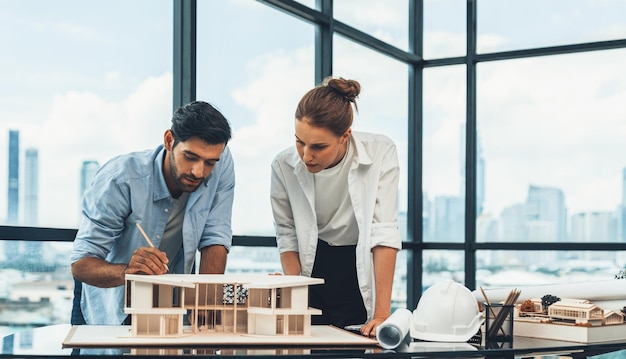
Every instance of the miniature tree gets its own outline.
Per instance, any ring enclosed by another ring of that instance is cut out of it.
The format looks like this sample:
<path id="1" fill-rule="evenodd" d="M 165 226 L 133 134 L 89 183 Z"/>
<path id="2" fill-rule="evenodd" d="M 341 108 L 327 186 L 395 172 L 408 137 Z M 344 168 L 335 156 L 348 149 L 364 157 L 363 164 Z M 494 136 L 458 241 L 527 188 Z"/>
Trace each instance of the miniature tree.
<path id="1" fill-rule="evenodd" d="M 553 304 L 561 300 L 559 297 L 549 294 L 542 296 L 542 306 L 544 314 L 548 314 L 548 307 Z"/>
<path id="2" fill-rule="evenodd" d="M 520 311 L 523 312 L 535 312 L 535 305 L 533 301 L 531 300 L 526 300 L 521 304 L 520 309 Z"/>

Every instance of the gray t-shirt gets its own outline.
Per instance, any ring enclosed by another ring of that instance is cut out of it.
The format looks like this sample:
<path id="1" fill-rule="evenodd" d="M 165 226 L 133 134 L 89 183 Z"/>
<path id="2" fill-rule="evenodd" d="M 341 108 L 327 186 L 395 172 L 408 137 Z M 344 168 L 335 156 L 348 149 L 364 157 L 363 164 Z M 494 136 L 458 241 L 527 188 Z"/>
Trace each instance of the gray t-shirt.
<path id="1" fill-rule="evenodd" d="M 167 254 L 167 257 L 171 264 L 175 260 L 182 248 L 182 229 L 185 211 L 185 209 L 189 196 L 189 192 L 184 192 L 178 199 L 172 198 L 173 203 L 163 236 L 163 238 L 159 246 L 159 249 Z M 174 268 L 170 267 L 170 272 Z"/>

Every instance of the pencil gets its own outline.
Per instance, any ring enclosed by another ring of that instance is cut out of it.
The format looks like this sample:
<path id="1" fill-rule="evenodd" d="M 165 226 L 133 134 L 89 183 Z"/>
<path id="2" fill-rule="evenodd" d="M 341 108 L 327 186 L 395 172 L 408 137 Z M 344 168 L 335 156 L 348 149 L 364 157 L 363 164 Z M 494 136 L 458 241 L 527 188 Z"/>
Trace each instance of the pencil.
<path id="1" fill-rule="evenodd" d="M 504 302 L 503 307 L 497 315 L 494 321 L 492 326 L 487 334 L 488 337 L 493 337 L 497 334 L 498 328 L 501 328 L 508 314 L 508 310 L 513 310 L 512 306 L 516 303 L 521 293 L 521 290 L 517 290 L 517 288 L 511 291 Z"/>
<path id="2" fill-rule="evenodd" d="M 136 225 L 143 236 L 148 243 L 152 248 L 156 248 L 153 243 L 148 236 L 142 227 L 139 222 L 136 222 Z M 164 265 L 167 271 L 169 272 L 169 267 L 164 262 Z"/>
<path id="3" fill-rule="evenodd" d="M 489 307 L 490 311 L 495 319 L 497 316 L 493 308 L 491 303 L 488 298 L 483 288 L 481 287 L 480 286 L 480 291 L 481 291 L 484 298 L 486 302 Z M 501 330 L 503 335 L 505 335 L 504 329 L 501 326 L 500 329 Z M 490 313 L 486 313 L 487 317 L 489 314 Z"/>

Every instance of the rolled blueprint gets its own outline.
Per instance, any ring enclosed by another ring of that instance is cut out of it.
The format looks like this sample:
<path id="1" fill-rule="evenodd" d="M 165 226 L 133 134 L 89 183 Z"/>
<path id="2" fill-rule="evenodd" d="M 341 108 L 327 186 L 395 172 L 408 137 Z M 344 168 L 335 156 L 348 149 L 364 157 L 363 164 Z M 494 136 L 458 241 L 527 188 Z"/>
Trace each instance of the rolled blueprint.
<path id="1" fill-rule="evenodd" d="M 377 329 L 376 336 L 379 343 L 384 349 L 394 349 L 400 345 L 404 340 L 409 332 L 410 328 L 410 324 L 412 317 L 412 312 L 404 308 L 399 308 L 394 311 L 391 316 L 384 321 Z"/>
<path id="2" fill-rule="evenodd" d="M 612 280 L 607 280 L 583 282 L 519 287 L 516 289 L 521 290 L 521 294 L 518 299 L 517 303 L 521 303 L 525 300 L 535 298 L 541 298 L 545 295 L 553 295 L 560 298 L 579 299 L 589 300 L 604 309 L 613 310 L 618 310 L 626 305 L 626 279 L 614 279 Z M 489 300 L 493 303 L 502 302 L 513 288 L 484 288 Z M 473 293 L 478 300 L 482 302 L 484 299 L 480 290 L 474 290 Z"/>

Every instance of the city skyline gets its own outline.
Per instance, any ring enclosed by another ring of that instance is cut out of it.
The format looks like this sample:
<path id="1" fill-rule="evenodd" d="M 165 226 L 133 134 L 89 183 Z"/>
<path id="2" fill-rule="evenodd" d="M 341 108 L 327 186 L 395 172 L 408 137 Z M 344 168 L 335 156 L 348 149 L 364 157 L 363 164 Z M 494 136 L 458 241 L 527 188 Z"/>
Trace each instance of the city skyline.
<path id="1" fill-rule="evenodd" d="M 511 203 L 496 217 L 480 212 L 482 197 L 479 190 L 477 194 L 477 241 L 554 241 L 558 242 L 569 241 L 626 241 L 624 217 L 626 212 L 626 197 L 623 192 L 619 197 L 623 201 L 612 211 L 585 211 L 568 214 L 563 191 L 556 187 L 550 187 L 529 185 L 526 201 L 521 203 Z M 424 197 L 424 241 L 457 242 L 464 236 L 465 201 L 463 196 L 436 195 L 431 200 L 425 192 Z M 18 175 L 16 188 L 24 188 L 24 214 L 13 224 L 37 226 L 38 188 L 38 149 L 27 148 L 24 155 L 26 159 L 23 177 Z M 76 200 L 80 202 L 82 194 L 99 168 L 99 162 L 94 160 L 83 160 L 80 169 L 80 186 Z M 9 166 L 15 167 L 15 158 L 19 158 L 19 131 L 11 130 L 9 135 L 14 139 L 9 145 Z M 479 144 L 477 159 L 477 190 L 485 187 L 483 174 L 485 164 Z M 622 190 L 626 189 L 626 166 L 622 171 Z M 19 195 L 16 201 L 9 201 L 11 208 L 19 208 Z M 8 188 L 8 194 L 15 195 L 15 187 Z M 464 179 L 464 165 L 460 167 L 461 178 Z M 16 178 L 9 178 L 8 183 L 16 183 Z M 465 188 L 461 182 L 461 191 Z M 16 172 L 20 173 L 18 164 Z"/>

